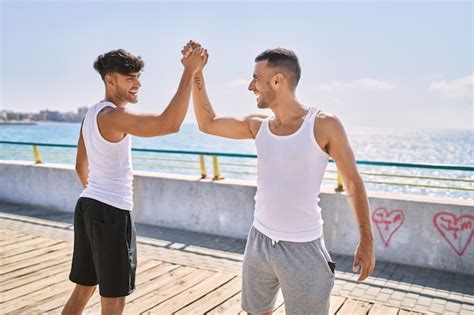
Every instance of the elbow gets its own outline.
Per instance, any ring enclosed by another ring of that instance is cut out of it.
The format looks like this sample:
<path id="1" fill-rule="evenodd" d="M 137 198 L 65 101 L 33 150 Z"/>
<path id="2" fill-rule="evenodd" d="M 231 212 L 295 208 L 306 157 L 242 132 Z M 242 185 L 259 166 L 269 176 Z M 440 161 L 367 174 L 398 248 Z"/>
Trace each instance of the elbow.
<path id="1" fill-rule="evenodd" d="M 345 189 L 348 197 L 350 197 L 354 196 L 359 192 L 364 190 L 364 184 L 362 179 L 359 175 L 356 179 L 345 181 L 344 182 Z"/>
<path id="2" fill-rule="evenodd" d="M 178 133 L 180 130 L 181 125 L 177 122 L 169 122 L 164 125 L 162 125 L 161 130 L 162 131 L 157 130 L 157 131 L 149 135 L 151 136 L 157 136 L 165 134 L 169 134 Z"/>
<path id="3" fill-rule="evenodd" d="M 348 198 L 353 197 L 355 194 L 355 190 L 356 190 L 354 182 L 344 182 L 344 186 L 346 193 L 346 194 Z"/>
<path id="4" fill-rule="evenodd" d="M 170 127 L 170 133 L 178 133 L 180 130 L 181 125 L 179 124 L 175 124 L 171 126 Z"/>
<path id="5" fill-rule="evenodd" d="M 205 125 L 201 124 L 199 124 L 199 129 L 201 132 L 208 133 L 208 129 Z"/>
<path id="6" fill-rule="evenodd" d="M 213 135 L 212 121 L 198 121 L 199 130 L 204 133 Z"/>
<path id="7" fill-rule="evenodd" d="M 183 121 L 178 121 L 180 122 L 176 122 L 173 127 L 174 132 L 177 133 L 180 131 Z"/>

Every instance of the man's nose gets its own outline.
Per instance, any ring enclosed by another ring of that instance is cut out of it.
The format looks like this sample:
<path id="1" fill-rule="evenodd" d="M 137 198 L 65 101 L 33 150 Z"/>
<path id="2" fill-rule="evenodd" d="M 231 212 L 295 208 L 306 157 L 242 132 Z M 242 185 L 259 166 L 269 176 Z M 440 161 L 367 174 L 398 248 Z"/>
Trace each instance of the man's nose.
<path id="1" fill-rule="evenodd" d="M 253 81 L 251 81 L 248 86 L 248 90 L 251 91 L 253 90 Z"/>

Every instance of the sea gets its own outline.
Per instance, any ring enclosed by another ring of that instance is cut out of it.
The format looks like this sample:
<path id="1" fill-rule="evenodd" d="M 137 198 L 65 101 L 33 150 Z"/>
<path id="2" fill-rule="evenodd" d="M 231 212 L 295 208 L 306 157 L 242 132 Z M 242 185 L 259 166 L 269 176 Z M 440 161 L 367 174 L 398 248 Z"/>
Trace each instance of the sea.
<path id="1" fill-rule="evenodd" d="M 362 127 L 346 128 L 351 145 L 357 160 L 430 164 L 445 164 L 463 166 L 474 166 L 473 147 L 474 129 L 405 129 Z M 358 165 L 369 191 L 379 191 L 474 200 L 474 171 L 465 171 L 372 166 Z M 184 123 L 179 133 L 167 136 L 147 138 L 132 137 L 132 148 L 249 154 L 257 154 L 253 140 L 233 140 L 202 134 L 195 123 Z M 0 141 L 31 142 L 59 144 L 77 144 L 80 127 L 79 123 L 53 123 L 47 122 L 34 125 L 0 125 Z M 134 170 L 175 173 L 200 176 L 201 172 L 198 155 L 133 152 Z M 221 177 L 256 181 L 256 158 L 231 158 L 219 157 L 219 169 Z M 75 159 L 75 150 L 71 149 L 39 147 L 41 157 L 44 163 L 74 164 Z M 17 160 L 34 160 L 31 146 L 17 146 L 0 144 L 0 159 Z M 336 186 L 336 171 L 334 163 L 329 163 L 323 186 Z M 213 166 L 211 157 L 206 157 L 205 163 L 207 175 L 213 177 Z"/>

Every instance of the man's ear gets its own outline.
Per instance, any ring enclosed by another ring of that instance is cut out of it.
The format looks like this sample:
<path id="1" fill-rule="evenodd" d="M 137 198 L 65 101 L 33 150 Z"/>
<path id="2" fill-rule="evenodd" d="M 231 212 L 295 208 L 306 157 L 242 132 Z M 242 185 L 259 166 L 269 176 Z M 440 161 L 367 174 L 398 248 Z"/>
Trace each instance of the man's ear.
<path id="1" fill-rule="evenodd" d="M 106 85 L 114 86 L 115 84 L 115 76 L 111 73 L 107 73 L 104 78 L 104 81 Z"/>
<path id="2" fill-rule="evenodd" d="M 285 79 L 285 76 L 281 73 L 277 73 L 272 77 L 271 82 L 271 84 L 273 88 L 278 89 L 281 87 Z"/>

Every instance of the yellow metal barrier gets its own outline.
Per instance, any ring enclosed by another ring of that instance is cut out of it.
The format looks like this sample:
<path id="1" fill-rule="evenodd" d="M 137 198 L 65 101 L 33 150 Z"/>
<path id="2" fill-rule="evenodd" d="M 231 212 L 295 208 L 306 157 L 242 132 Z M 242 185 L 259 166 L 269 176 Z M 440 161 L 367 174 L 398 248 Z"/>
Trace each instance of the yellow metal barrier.
<path id="1" fill-rule="evenodd" d="M 207 177 L 207 175 L 205 161 L 204 155 L 200 155 L 199 159 L 200 159 L 201 176 L 201 179 L 203 179 Z"/>
<path id="2" fill-rule="evenodd" d="M 144 156 L 136 156 L 134 152 L 134 160 L 143 161 L 152 163 L 138 163 L 134 161 L 134 165 L 138 165 L 152 168 L 179 169 L 201 171 L 201 178 L 207 178 L 205 155 L 211 155 L 213 160 L 213 180 L 224 179 L 220 172 L 233 174 L 258 175 L 255 171 L 256 165 L 251 164 L 237 163 L 226 161 L 219 164 L 218 158 L 219 154 L 214 155 L 208 152 L 200 152 L 182 151 L 187 154 L 194 154 L 199 155 L 199 162 L 191 159 L 163 158 Z M 446 176 L 420 175 L 405 174 L 402 172 L 380 173 L 369 171 L 359 173 L 364 176 L 364 182 L 372 184 L 381 185 L 402 186 L 435 189 L 466 191 L 470 192 L 474 191 L 474 176 L 462 178 L 457 178 L 454 173 L 452 179 Z M 67 157 L 73 157 L 76 153 L 68 151 L 46 149 L 41 152 L 43 156 L 41 157 L 39 150 L 39 146 L 68 148 L 75 148 L 75 146 L 69 145 L 55 145 L 32 143 L 12 143 L 15 144 L 23 144 L 26 148 L 31 145 L 33 147 L 34 159 L 36 164 L 41 164 L 44 157 L 46 161 L 60 159 L 63 164 Z M 363 161 L 363 164 L 383 166 L 412 167 L 426 168 L 447 170 L 452 169 L 459 171 L 474 171 L 474 167 L 470 166 L 428 165 L 419 165 L 403 163 L 396 163 Z M 2 146 L 0 149 L 0 159 L 11 159 L 13 158 L 24 159 L 32 153 L 27 149 L 15 148 L 6 148 Z M 337 181 L 336 191 L 340 192 L 344 191 L 344 187 L 343 178 L 335 166 L 333 169 L 328 169 L 327 173 L 337 173 L 337 177 L 324 177 L 325 180 Z M 463 187 L 455 186 L 446 186 L 441 184 L 440 181 L 447 181 L 458 184 L 462 183 Z M 410 179 L 412 182 L 398 181 L 385 181 L 385 178 L 399 178 Z M 146 152 L 166 153 L 179 154 L 179 151 L 165 152 L 162 150 L 147 150 Z M 179 163 L 179 165 L 165 165 L 161 163 L 153 163 L 157 161 L 174 162 Z M 187 163 L 194 164 L 193 166 L 181 165 Z M 225 156 L 236 157 L 232 154 L 222 155 Z M 0 144 L 5 144 L 5 141 L 0 141 Z M 239 170 L 247 167 L 246 171 Z M 370 178 L 373 176 L 383 178 Z M 200 168 L 195 164 L 200 163 Z M 244 156 L 247 157 L 257 157 L 255 156 Z M 137 148 L 135 151 L 141 151 Z"/>
<path id="3" fill-rule="evenodd" d="M 217 156 L 212 156 L 213 161 L 213 165 L 214 175 L 213 180 L 219 180 L 224 179 L 222 178 L 224 177 L 220 176 L 218 160 Z"/>
<path id="4" fill-rule="evenodd" d="M 36 145 L 33 145 L 33 150 L 35 158 L 35 164 L 40 164 L 42 163 L 38 148 L 37 147 Z"/>
<path id="5" fill-rule="evenodd" d="M 343 183 L 343 179 L 339 171 L 337 171 L 337 187 L 335 189 L 336 192 L 343 192 L 344 190 Z"/>

